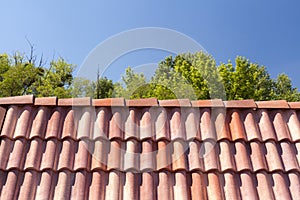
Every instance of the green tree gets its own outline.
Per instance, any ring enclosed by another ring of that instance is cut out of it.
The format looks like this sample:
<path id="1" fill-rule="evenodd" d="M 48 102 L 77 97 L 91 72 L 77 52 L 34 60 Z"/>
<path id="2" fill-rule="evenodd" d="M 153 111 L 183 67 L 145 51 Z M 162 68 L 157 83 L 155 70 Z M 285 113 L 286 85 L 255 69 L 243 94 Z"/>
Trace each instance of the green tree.
<path id="1" fill-rule="evenodd" d="M 276 100 L 284 99 L 291 102 L 294 101 L 300 101 L 300 94 L 298 91 L 298 89 L 293 87 L 291 81 L 287 75 L 285 74 L 279 74 L 274 84 L 275 84 L 274 90 L 272 95 L 272 99 L 278 99 Z"/>
<path id="2" fill-rule="evenodd" d="M 36 83 L 36 95 L 39 96 L 56 96 L 59 98 L 71 97 L 72 96 L 71 89 L 71 85 L 73 80 L 73 76 L 72 74 L 74 69 L 74 65 L 67 63 L 63 58 L 59 58 L 59 59 L 55 61 L 51 61 L 49 69 L 46 69 L 43 75 Z"/>
<path id="3" fill-rule="evenodd" d="M 235 60 L 235 67 L 230 61 L 226 64 L 221 64 L 218 68 L 220 75 L 222 78 L 223 83 L 226 92 L 226 96 L 228 100 L 250 99 L 259 100 L 268 100 L 272 99 L 272 90 L 274 86 L 273 80 L 271 79 L 269 74 L 264 66 L 261 66 L 255 63 L 251 63 L 248 59 L 238 56 Z"/>
<path id="4" fill-rule="evenodd" d="M 123 97 L 128 99 L 139 98 L 145 98 L 149 96 L 149 87 L 146 81 L 144 74 L 140 73 L 135 73 L 130 66 L 126 70 L 124 75 L 122 75 L 122 82 L 116 83 L 114 86 L 114 96 L 117 97 Z"/>
<path id="5" fill-rule="evenodd" d="M 24 59 L 24 56 L 18 53 L 14 53 L 16 54 L 10 60 L 7 55 L 1 56 L 0 67 L 0 76 L 1 80 L 0 85 L 0 95 L 4 97 L 5 96 L 11 96 L 31 94 L 35 93 L 35 83 L 39 76 L 43 73 L 43 68 L 35 67 L 33 63 L 30 63 Z"/>

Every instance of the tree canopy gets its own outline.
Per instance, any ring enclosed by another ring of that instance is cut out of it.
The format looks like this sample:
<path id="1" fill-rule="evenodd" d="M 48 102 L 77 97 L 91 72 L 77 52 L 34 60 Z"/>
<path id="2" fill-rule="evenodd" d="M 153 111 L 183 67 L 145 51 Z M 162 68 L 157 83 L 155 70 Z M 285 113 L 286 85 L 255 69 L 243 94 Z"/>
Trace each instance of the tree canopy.
<path id="1" fill-rule="evenodd" d="M 44 66 L 44 62 L 42 56 L 38 62 L 37 57 L 31 52 L 30 57 L 20 53 L 15 53 L 11 56 L 7 54 L 0 54 L 0 97 L 33 94 L 38 97 L 47 96 L 58 96 L 59 98 L 74 97 L 83 97 L 88 96 L 94 98 L 123 97 L 129 99 L 154 97 L 161 99 L 188 98 L 192 100 L 203 99 L 220 98 L 224 100 L 238 100 L 243 99 L 266 100 L 284 99 L 290 101 L 300 101 L 300 94 L 297 88 L 293 87 L 291 80 L 286 74 L 279 74 L 276 79 L 272 79 L 266 67 L 252 62 L 245 57 L 237 56 L 233 64 L 231 61 L 217 65 L 215 59 L 209 54 L 202 52 L 180 54 L 175 56 L 169 56 L 159 63 L 154 75 L 148 81 L 143 73 L 137 73 L 129 66 L 122 76 L 122 81 L 113 83 L 114 82 L 106 77 L 99 77 L 99 72 L 95 81 L 79 77 L 74 77 L 73 73 L 76 66 L 67 62 L 62 58 L 50 61 L 48 66 Z"/>

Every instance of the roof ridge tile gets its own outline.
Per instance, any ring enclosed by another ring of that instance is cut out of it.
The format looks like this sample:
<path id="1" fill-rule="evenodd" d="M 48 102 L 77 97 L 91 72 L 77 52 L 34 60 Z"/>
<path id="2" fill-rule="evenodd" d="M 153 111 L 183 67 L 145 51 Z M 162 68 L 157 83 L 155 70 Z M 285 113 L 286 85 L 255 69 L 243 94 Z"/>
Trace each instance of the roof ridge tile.
<path id="1" fill-rule="evenodd" d="M 223 101 L 226 108 L 257 108 L 257 107 L 253 99 L 248 99 L 246 100 L 235 100 Z"/>
<path id="2" fill-rule="evenodd" d="M 91 97 L 82 97 L 78 98 L 66 98 L 58 99 L 58 104 L 56 105 L 61 106 L 90 106 L 92 105 L 92 101 Z"/>
<path id="3" fill-rule="evenodd" d="M 105 98 L 103 99 L 92 99 L 92 104 L 93 106 L 102 107 L 100 106 L 106 107 L 117 106 L 121 106 L 121 107 L 125 106 L 125 99 L 123 98 Z"/>
<path id="4" fill-rule="evenodd" d="M 35 98 L 34 103 L 34 105 L 39 106 L 57 106 L 58 102 L 58 97 L 56 96 L 52 96 L 54 97 L 41 97 Z"/>
<path id="5" fill-rule="evenodd" d="M 132 99 L 126 100 L 126 106 L 131 107 L 145 107 L 158 106 L 158 102 L 157 98 L 144 98 L 142 99 Z"/>
<path id="6" fill-rule="evenodd" d="M 255 102 L 257 106 L 257 108 L 261 108 L 274 109 L 289 109 L 290 107 L 287 101 L 285 100 L 271 100 L 269 101 L 257 101 Z"/>
<path id="7" fill-rule="evenodd" d="M 163 107 L 191 107 L 191 103 L 189 99 L 169 99 L 167 100 L 158 100 L 160 106 Z"/>
<path id="8" fill-rule="evenodd" d="M 191 101 L 192 107 L 224 107 L 224 104 L 222 100 L 220 99 L 210 99 L 206 100 L 199 100 Z"/>
<path id="9" fill-rule="evenodd" d="M 21 104 L 34 104 L 34 97 L 35 99 L 34 95 L 25 95 L 23 96 L 16 96 L 6 97 L 0 98 L 0 105 L 4 105 Z"/>

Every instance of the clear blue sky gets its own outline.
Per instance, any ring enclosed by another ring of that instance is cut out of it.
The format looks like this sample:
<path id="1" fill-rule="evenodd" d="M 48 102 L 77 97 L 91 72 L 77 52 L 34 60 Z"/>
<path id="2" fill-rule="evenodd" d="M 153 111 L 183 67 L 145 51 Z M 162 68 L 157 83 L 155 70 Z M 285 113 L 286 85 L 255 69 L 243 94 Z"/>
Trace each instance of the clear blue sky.
<path id="1" fill-rule="evenodd" d="M 238 55 L 242 55 L 253 61 L 266 66 L 273 77 L 276 77 L 278 73 L 285 73 L 292 78 L 294 85 L 300 88 L 300 20 L 300 1 L 261 1 L 255 0 L 247 1 L 237 0 L 175 1 L 159 1 L 155 0 L 149 1 L 136 0 L 132 1 L 60 1 L 56 0 L 46 1 L 11 1 L 1 1 L 0 12 L 1 23 L 0 40 L 0 53 L 6 52 L 11 53 L 15 51 L 28 52 L 29 48 L 25 37 L 35 44 L 38 55 L 42 53 L 50 60 L 54 54 L 63 57 L 69 62 L 80 66 L 87 55 L 96 45 L 113 35 L 126 30 L 141 27 L 161 27 L 173 29 L 183 33 L 193 38 L 215 57 L 218 63 L 222 61 L 225 62 L 229 59 L 233 60 Z M 122 72 L 128 65 L 133 66 L 162 60 L 167 54 L 161 52 L 149 52 L 142 54 L 130 55 L 123 59 L 118 60 L 115 64 L 119 65 Z M 117 79 L 120 73 L 116 71 L 110 78 Z"/>

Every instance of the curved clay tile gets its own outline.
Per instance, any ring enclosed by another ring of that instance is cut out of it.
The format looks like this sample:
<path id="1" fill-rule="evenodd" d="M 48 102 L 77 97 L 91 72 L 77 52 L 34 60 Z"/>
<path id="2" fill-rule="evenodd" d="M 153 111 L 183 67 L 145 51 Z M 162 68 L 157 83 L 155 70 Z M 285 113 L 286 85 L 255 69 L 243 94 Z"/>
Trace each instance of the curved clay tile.
<path id="1" fill-rule="evenodd" d="M 240 173 L 240 192 L 242 199 L 258 199 L 258 196 L 256 188 L 256 183 L 253 181 L 255 181 L 250 172 L 247 172 L 245 171 Z"/>
<path id="2" fill-rule="evenodd" d="M 281 143 L 280 141 L 280 145 L 282 152 L 281 156 L 285 171 L 289 171 L 295 169 L 295 170 L 299 170 L 300 169 L 295 156 L 295 149 L 294 144 L 290 144 L 292 143 L 286 141 L 282 141 Z"/>
<path id="3" fill-rule="evenodd" d="M 129 110 L 125 109 L 125 113 L 127 113 L 123 116 L 125 116 L 124 133 L 124 139 L 126 140 L 131 138 L 138 139 L 139 139 L 138 126 L 139 128 L 138 118 L 138 114 L 139 114 L 137 109 L 133 108 L 129 108 Z"/>
<path id="4" fill-rule="evenodd" d="M 76 139 L 88 138 L 92 138 L 93 128 L 94 119 L 96 118 L 95 115 L 96 115 L 95 110 L 91 107 L 84 107 L 78 111 L 78 122 L 77 135 Z"/>
<path id="5" fill-rule="evenodd" d="M 268 141 L 265 143 L 266 153 L 266 158 L 269 172 L 270 171 L 278 170 L 282 170 L 284 169 L 283 166 L 278 150 L 277 144 L 273 141 Z"/>
<path id="6" fill-rule="evenodd" d="M 223 191 L 222 191 L 219 178 L 219 174 L 216 172 L 209 172 L 208 174 L 207 172 L 206 183 L 207 195 L 209 200 L 220 200 L 224 199 L 223 195 Z"/>
<path id="7" fill-rule="evenodd" d="M 34 171 L 35 170 L 32 170 L 24 172 L 24 175 L 21 186 L 20 187 L 20 192 L 18 198 L 19 199 L 34 199 L 35 197 L 36 190 L 37 184 L 37 178 L 38 172 Z"/>
<path id="8" fill-rule="evenodd" d="M 170 132 L 171 140 L 180 139 L 185 139 L 184 123 L 185 119 L 184 120 L 184 115 L 182 115 L 182 109 L 178 108 L 172 108 L 169 114 L 170 124 Z"/>
<path id="9" fill-rule="evenodd" d="M 10 156 L 10 154 L 12 151 L 13 150 L 15 141 L 12 140 L 8 138 L 1 138 L 0 153 L 0 169 L 6 170 L 7 168 L 8 161 Z"/>
<path id="10" fill-rule="evenodd" d="M 1 131 L 1 135 L 7 136 L 8 137 L 12 139 L 13 137 L 14 139 L 14 134 L 15 128 L 19 113 L 20 108 L 17 106 L 10 106 L 7 111 L 3 126 Z"/>
<path id="11" fill-rule="evenodd" d="M 106 182 L 108 179 L 108 174 L 100 170 L 98 170 L 91 173 L 91 181 L 89 189 L 89 194 L 88 199 L 105 199 L 106 191 Z"/>
<path id="12" fill-rule="evenodd" d="M 276 140 L 276 138 L 274 130 L 273 125 L 270 118 L 267 110 L 265 109 L 260 109 L 262 110 L 258 110 L 259 121 L 258 123 L 260 131 L 262 138 L 263 142 L 264 141 L 271 139 Z"/>
<path id="13" fill-rule="evenodd" d="M 181 111 L 184 112 L 184 119 L 186 119 L 184 122 L 185 131 L 187 140 L 196 139 L 200 140 L 201 139 L 200 134 L 200 128 L 199 124 L 200 118 L 200 112 L 199 108 L 186 108 Z"/>
<path id="14" fill-rule="evenodd" d="M 49 139 L 42 144 L 44 145 L 43 148 L 41 161 L 40 168 L 41 170 L 48 169 L 57 169 L 58 160 L 59 152 L 58 152 L 61 148 L 62 141 L 59 141 L 55 138 L 51 138 Z"/>
<path id="15" fill-rule="evenodd" d="M 122 155 L 124 154 L 123 143 L 117 140 L 114 140 L 110 142 L 110 146 L 108 155 L 107 168 L 108 170 L 115 169 L 122 169 Z"/>
<path id="16" fill-rule="evenodd" d="M 73 139 L 77 139 L 76 132 L 76 128 L 77 123 L 75 115 L 76 115 L 75 110 L 71 109 L 67 111 L 66 116 L 64 119 L 63 124 L 62 134 L 61 138 L 63 139 L 67 137 L 71 137 Z"/>
<path id="17" fill-rule="evenodd" d="M 6 176 L 6 180 L 4 180 L 4 184 L 0 195 L 1 197 L 1 199 L 17 199 L 17 197 L 19 189 L 18 183 L 18 179 L 22 172 L 21 172 L 17 170 L 10 170 L 12 171 L 8 171 Z M 12 192 L 15 191 L 17 192 Z"/>
<path id="18" fill-rule="evenodd" d="M 59 157 L 57 170 L 59 170 L 65 168 L 69 170 L 73 170 L 75 154 L 78 148 L 77 143 L 73 140 L 70 138 L 66 138 L 66 139 L 62 141 L 61 149 L 59 153 L 58 151 Z"/>
<path id="19" fill-rule="evenodd" d="M 217 138 L 219 140 L 223 139 L 232 140 L 231 137 L 230 130 L 229 132 L 228 119 L 230 117 L 226 117 L 226 110 L 222 109 L 216 109 L 212 112 L 216 112 L 215 126 L 216 130 Z"/>
<path id="20" fill-rule="evenodd" d="M 75 153 L 74 164 L 73 170 L 83 169 L 88 170 L 90 169 L 91 165 L 91 155 L 93 150 L 92 150 L 90 142 L 87 140 L 80 140 L 78 143 L 77 152 Z"/>
<path id="21" fill-rule="evenodd" d="M 251 144 L 250 145 L 251 153 L 250 155 L 252 166 L 253 171 L 255 172 L 259 170 L 263 170 L 267 171 L 268 170 L 265 158 L 265 154 L 262 148 L 263 145 L 264 144 L 258 141 L 253 141 L 249 143 Z"/>
<path id="22" fill-rule="evenodd" d="M 97 109 L 96 110 L 97 113 L 96 118 L 94 123 L 93 134 L 93 139 L 101 138 L 106 139 L 108 139 L 109 120 L 110 118 L 111 120 L 111 114 L 107 107 L 101 107 Z"/>
<path id="23" fill-rule="evenodd" d="M 199 141 L 195 140 L 193 141 L 189 141 L 188 146 L 189 147 L 188 160 L 189 171 L 198 170 L 204 171 L 204 167 L 203 160 L 204 159 L 200 158 L 200 153 L 201 143 Z"/>
<path id="24" fill-rule="evenodd" d="M 190 193 L 188 189 L 186 171 L 177 171 L 174 176 L 175 176 L 174 184 L 173 188 L 174 194 L 174 200 L 189 200 L 189 193 Z"/>
<path id="25" fill-rule="evenodd" d="M 74 182 L 71 189 L 70 199 L 77 199 L 75 198 L 81 199 L 85 199 L 87 195 L 87 178 L 88 174 L 87 172 L 83 170 L 84 171 L 77 171 L 74 175 Z"/>
<path id="26" fill-rule="evenodd" d="M 159 172 L 158 173 L 158 178 L 157 195 L 157 199 L 160 200 L 167 200 L 172 199 L 174 198 L 173 193 L 174 178 L 174 174 L 167 171 L 161 171 Z"/>
<path id="27" fill-rule="evenodd" d="M 212 139 L 216 140 L 215 130 L 213 124 L 211 116 L 210 109 L 206 108 L 203 108 L 199 110 L 201 111 L 200 118 L 200 126 L 201 140 Z"/>
<path id="28" fill-rule="evenodd" d="M 123 158 L 124 164 L 123 163 L 124 169 L 124 171 L 133 171 L 138 172 L 139 170 L 139 149 L 138 147 L 139 143 L 134 139 L 130 139 L 125 142 L 125 146 L 124 159 Z"/>
<path id="29" fill-rule="evenodd" d="M 300 197 L 300 176 L 299 172 L 291 172 L 289 173 L 288 174 L 288 178 L 290 182 L 289 187 L 289 189 L 292 199 L 296 199 Z"/>
<path id="30" fill-rule="evenodd" d="M 60 108 L 55 108 L 50 115 L 49 120 L 47 124 L 47 128 L 45 138 L 55 137 L 57 138 L 61 138 L 62 126 L 64 111 L 64 110 Z"/>
<path id="31" fill-rule="evenodd" d="M 107 158 L 109 150 L 110 145 L 110 141 L 103 139 L 99 139 L 95 141 L 94 144 L 93 152 L 92 153 L 91 170 L 98 169 L 106 170 L 107 164 Z"/>
<path id="32" fill-rule="evenodd" d="M 23 169 L 24 165 L 25 157 L 26 157 L 27 145 L 28 141 L 24 138 L 20 138 L 16 140 L 15 140 L 13 148 L 11 153 L 9 156 L 8 162 L 7 165 L 7 169 L 15 168 L 19 169 Z"/>
<path id="33" fill-rule="evenodd" d="M 223 140 L 219 142 L 218 142 L 220 150 L 219 152 L 220 152 L 219 156 L 221 171 L 230 170 L 236 170 L 235 164 L 234 153 L 234 148 L 233 143 L 232 143 L 227 140 Z"/>
<path id="34" fill-rule="evenodd" d="M 252 170 L 250 158 L 250 154 L 248 144 L 243 141 L 240 140 L 235 142 L 235 156 L 234 154 L 235 159 L 236 169 L 237 171 L 248 170 Z"/>
<path id="35" fill-rule="evenodd" d="M 54 198 L 53 197 L 54 184 L 53 183 L 56 176 L 56 172 L 55 174 L 52 170 L 44 170 L 40 175 L 38 181 L 38 186 L 36 190 L 35 198 L 38 199 L 42 199 L 46 197 L 47 197 L 50 199 Z"/>
<path id="36" fill-rule="evenodd" d="M 179 140 L 176 140 L 172 142 L 173 147 L 172 162 L 172 169 L 173 171 L 180 170 L 187 170 L 187 161 L 186 156 L 187 158 L 185 151 L 186 153 L 187 148 L 187 144 L 183 141 Z"/>
<path id="37" fill-rule="evenodd" d="M 36 137 L 44 138 L 45 136 L 46 129 L 48 120 L 49 110 L 47 107 L 39 107 L 36 112 L 36 115 L 32 116 L 33 117 L 34 117 L 30 132 L 30 134 L 29 138 Z"/>
<path id="38" fill-rule="evenodd" d="M 299 141 L 300 139 L 300 124 L 298 119 L 297 116 L 296 112 L 293 110 L 289 112 L 286 115 L 287 121 L 287 123 L 289 131 L 292 141 Z"/>
<path id="39" fill-rule="evenodd" d="M 70 199 L 71 195 L 71 191 L 74 179 L 74 174 L 72 173 L 68 170 L 62 170 L 64 171 L 59 171 L 57 177 L 56 183 L 55 185 L 53 199 Z"/>
<path id="40" fill-rule="evenodd" d="M 223 175 L 223 182 L 222 186 L 223 186 L 224 195 L 225 199 L 237 200 L 240 199 L 239 187 L 236 180 L 237 180 L 236 175 L 237 177 L 237 174 L 230 172 L 225 172 Z"/>
<path id="41" fill-rule="evenodd" d="M 204 141 L 203 143 L 205 150 L 204 148 L 205 154 L 203 155 L 204 161 L 205 172 L 206 171 L 215 170 L 219 170 L 219 166 L 218 151 L 219 150 L 218 147 L 217 143 L 216 143 L 212 141 Z"/>
<path id="42" fill-rule="evenodd" d="M 288 184 L 287 175 L 280 172 L 274 172 L 276 173 L 272 173 L 272 180 L 274 184 L 273 187 L 273 191 L 275 199 L 279 199 L 277 200 L 284 199 L 291 199 L 291 196 L 288 187 L 286 187 L 290 184 Z"/>
<path id="43" fill-rule="evenodd" d="M 246 136 L 248 141 L 254 140 L 258 140 L 260 141 L 262 140 L 257 123 L 256 118 L 254 115 L 253 111 L 249 111 L 245 113 L 245 117 L 244 124 Z"/>
<path id="44" fill-rule="evenodd" d="M 171 163 L 172 143 L 169 142 L 165 140 L 161 140 L 157 142 L 157 145 L 158 147 L 156 159 L 157 163 L 156 162 L 157 166 L 156 169 L 159 170 L 165 169 L 170 170 Z"/>
<path id="45" fill-rule="evenodd" d="M 245 132 L 242 120 L 241 119 L 241 111 L 235 109 L 231 111 L 229 111 L 229 115 L 231 116 L 229 124 L 230 131 L 231 133 L 231 137 L 233 141 L 240 139 L 246 140 Z"/>
<path id="46" fill-rule="evenodd" d="M 256 173 L 257 186 L 256 186 L 259 199 L 274 199 L 274 197 L 271 185 L 272 181 L 271 180 L 271 175 L 264 171 L 260 171 Z"/>
<path id="47" fill-rule="evenodd" d="M 123 199 L 138 199 L 138 191 L 139 190 L 135 189 L 139 187 L 138 182 L 137 176 L 138 174 L 132 172 L 128 172 L 124 174 L 123 187 Z"/>
<path id="48" fill-rule="evenodd" d="M 156 140 L 164 139 L 169 140 L 171 139 L 170 136 L 169 124 L 167 112 L 165 108 L 157 108 L 156 110 L 155 108 L 156 119 L 154 119 L 155 121 L 155 132 Z"/>
<path id="49" fill-rule="evenodd" d="M 108 173 L 108 182 L 106 188 L 105 195 L 105 199 L 117 200 L 122 199 L 122 186 L 121 188 L 123 174 L 121 172 L 113 170 Z"/>
<path id="50" fill-rule="evenodd" d="M 29 148 L 28 152 L 25 159 L 26 159 L 25 162 L 24 169 L 32 168 L 39 171 L 41 162 L 43 147 L 43 140 L 40 138 L 35 137 L 30 141 Z"/>
<path id="51" fill-rule="evenodd" d="M 273 116 L 274 114 L 274 121 L 273 119 L 274 128 L 277 138 L 278 142 L 279 141 L 286 139 L 291 140 L 287 126 L 286 122 L 284 120 L 283 113 L 280 111 L 274 111 Z"/>
<path id="52" fill-rule="evenodd" d="M 122 112 L 123 112 L 121 108 L 116 108 L 112 109 L 112 116 L 109 122 L 109 134 L 108 138 L 110 139 L 114 139 L 120 138 L 118 139 L 123 139 L 123 131 L 122 116 Z"/>
<path id="53" fill-rule="evenodd" d="M 156 182 L 156 174 L 152 172 L 143 172 L 141 175 L 141 177 L 140 186 L 137 187 L 140 187 L 140 191 L 139 198 L 137 199 L 144 200 L 150 200 L 155 199 L 156 195 L 156 192 L 154 182 Z"/>
<path id="54" fill-rule="evenodd" d="M 32 110 L 32 107 L 30 106 L 24 106 L 20 111 L 18 118 L 16 122 L 15 130 L 14 134 L 14 138 L 23 137 L 29 138 L 28 132 L 29 127 L 32 122 L 30 119 L 31 119 L 30 114 Z"/>
<path id="55" fill-rule="evenodd" d="M 141 110 L 141 115 L 140 122 L 138 126 L 139 126 L 138 129 L 139 127 L 140 140 L 144 140 L 146 139 L 153 138 L 153 131 L 152 129 L 153 125 L 153 121 L 151 117 L 151 112 L 149 108 L 144 108 L 146 109 Z"/>
<path id="56" fill-rule="evenodd" d="M 207 199 L 206 186 L 204 180 L 204 176 L 205 176 L 202 172 L 198 171 L 194 171 L 196 172 L 191 172 L 189 176 L 190 187 L 191 199 L 197 199 L 202 200 Z"/>
<path id="57" fill-rule="evenodd" d="M 154 151 L 153 145 L 153 141 L 149 139 L 150 140 L 143 141 L 141 145 L 140 163 L 140 171 L 151 171 L 156 170 L 155 167 L 155 159 L 156 151 Z"/>

